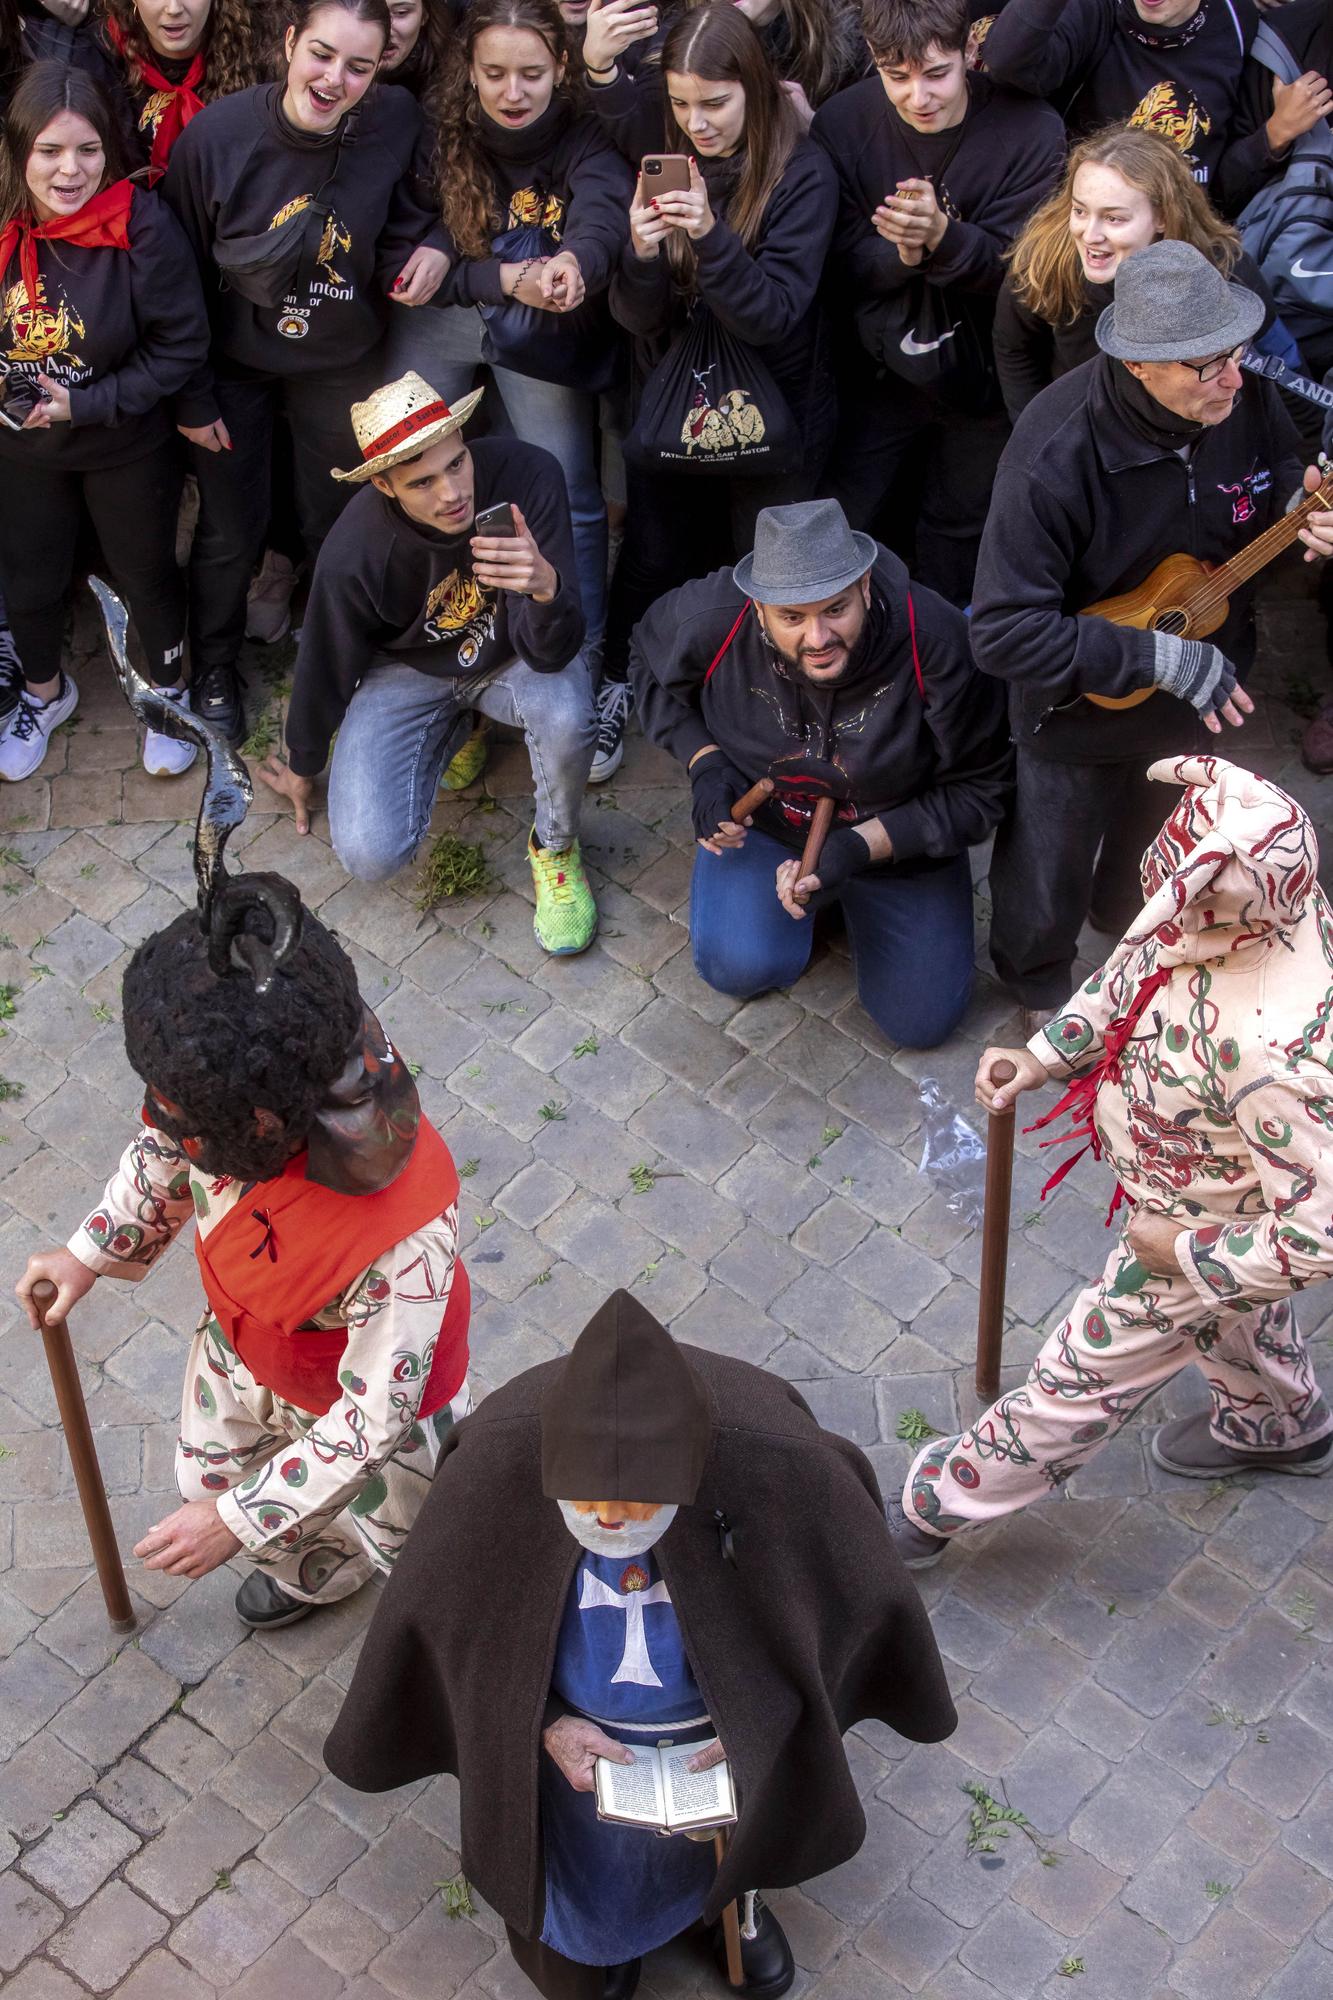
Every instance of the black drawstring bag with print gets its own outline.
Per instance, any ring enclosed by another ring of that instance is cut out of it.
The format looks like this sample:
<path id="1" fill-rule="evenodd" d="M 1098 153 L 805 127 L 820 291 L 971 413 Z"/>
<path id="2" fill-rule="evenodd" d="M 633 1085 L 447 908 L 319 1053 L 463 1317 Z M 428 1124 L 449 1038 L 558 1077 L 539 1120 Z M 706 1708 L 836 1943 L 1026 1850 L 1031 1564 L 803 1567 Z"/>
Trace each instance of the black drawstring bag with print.
<path id="1" fill-rule="evenodd" d="M 624 444 L 625 460 L 644 471 L 672 471 L 714 477 L 774 477 L 800 470 L 804 449 L 797 422 L 774 380 L 753 349 L 729 332 L 700 300 L 695 302 L 687 328 L 652 372 L 643 388 L 636 419 Z"/>
<path id="2" fill-rule="evenodd" d="M 570 312 L 554 313 L 508 297 L 500 304 L 479 307 L 484 324 L 482 360 L 542 381 L 597 393 L 608 389 L 617 377 L 620 348 L 604 295 L 583 301 Z M 518 264 L 559 253 L 559 236 L 536 220 L 515 225 L 492 239 L 492 254 L 505 263 Z M 536 195 L 544 210 L 546 204 L 539 189 Z"/>

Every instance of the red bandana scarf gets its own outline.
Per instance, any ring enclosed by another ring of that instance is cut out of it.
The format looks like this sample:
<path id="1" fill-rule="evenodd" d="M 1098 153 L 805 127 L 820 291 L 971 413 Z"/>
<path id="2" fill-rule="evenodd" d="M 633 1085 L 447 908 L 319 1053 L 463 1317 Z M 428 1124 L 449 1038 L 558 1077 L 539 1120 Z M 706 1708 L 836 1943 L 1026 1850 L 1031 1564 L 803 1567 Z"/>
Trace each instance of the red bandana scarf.
<path id="1" fill-rule="evenodd" d="M 40 241 L 67 241 L 81 246 L 129 249 L 129 220 L 135 190 L 129 180 L 121 180 L 102 190 L 73 215 L 36 223 L 29 213 L 14 218 L 0 230 L 0 276 L 1 280 L 17 248 L 29 306 L 39 305 L 39 279 L 36 243 Z"/>
<path id="2" fill-rule="evenodd" d="M 157 123 L 150 156 L 150 183 L 156 181 L 165 171 L 172 148 L 185 127 L 205 106 L 197 90 L 206 77 L 206 63 L 202 50 L 195 55 L 182 79 L 175 84 L 145 55 L 129 52 L 123 32 L 113 20 L 106 21 L 107 36 L 119 55 L 131 64 L 142 80 L 153 91 L 167 96 L 169 102 Z"/>

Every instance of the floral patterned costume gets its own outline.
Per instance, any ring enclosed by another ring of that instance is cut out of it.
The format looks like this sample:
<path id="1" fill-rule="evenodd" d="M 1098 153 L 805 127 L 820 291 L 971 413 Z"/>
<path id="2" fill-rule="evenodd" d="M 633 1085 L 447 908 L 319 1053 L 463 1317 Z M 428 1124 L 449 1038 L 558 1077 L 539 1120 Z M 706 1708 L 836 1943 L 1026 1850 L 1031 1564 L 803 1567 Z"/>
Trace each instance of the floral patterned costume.
<path id="1" fill-rule="evenodd" d="M 374 1195 L 354 1185 L 332 1194 L 309 1173 L 333 1156 L 328 1127 L 346 1128 L 356 1116 L 337 1109 L 278 1181 L 253 1183 L 201 1174 L 175 1139 L 147 1125 L 128 1147 L 98 1207 L 67 1245 L 90 1270 L 132 1280 L 144 1277 L 191 1218 L 210 1305 L 199 1322 L 187 1361 L 175 1474 L 182 1498 L 215 1500 L 221 1521 L 240 1539 L 248 1556 L 293 1598 L 325 1604 L 350 1593 L 393 1562 L 428 1490 L 443 1435 L 471 1406 L 467 1377 L 468 1286 L 457 1255 L 457 1178 L 442 1141 L 419 1115 L 405 1066 L 384 1042 L 412 1100 L 409 1151 L 419 1169 L 413 1200 L 425 1220 L 356 1270 L 359 1219 L 374 1227 Z M 307 1288 L 339 1260 L 347 1276 L 332 1295 Z M 367 1155 L 344 1145 L 339 1156 L 355 1168 Z M 367 1016 L 367 1035 L 383 1039 L 373 1016 Z"/>
<path id="2" fill-rule="evenodd" d="M 1006 1514 L 1059 1485 L 1118 1430 L 1158 1388 L 1191 1361 L 1202 1369 L 1212 1394 L 1212 1435 L 1247 1452 L 1286 1451 L 1327 1437 L 1333 1422 L 1293 1316 L 1292 1295 L 1333 1273 L 1333 1046 L 1333 912 L 1318 885 L 1316 836 L 1302 808 L 1276 787 L 1216 757 L 1189 757 L 1155 763 L 1149 776 L 1189 787 L 1143 860 L 1146 909 L 1106 963 L 1028 1047 L 1053 1076 L 1081 1076 L 1064 1102 L 1085 1108 L 1091 1143 L 1111 1161 L 1127 1199 L 1193 1224 L 1176 1242 L 1180 1273 L 1161 1278 L 1147 1271 L 1120 1235 L 1099 1281 L 1085 1288 L 1042 1348 L 1024 1385 L 1000 1397 L 967 1431 L 925 1446 L 910 1468 L 902 1498 L 910 1520 L 939 1536 Z"/>

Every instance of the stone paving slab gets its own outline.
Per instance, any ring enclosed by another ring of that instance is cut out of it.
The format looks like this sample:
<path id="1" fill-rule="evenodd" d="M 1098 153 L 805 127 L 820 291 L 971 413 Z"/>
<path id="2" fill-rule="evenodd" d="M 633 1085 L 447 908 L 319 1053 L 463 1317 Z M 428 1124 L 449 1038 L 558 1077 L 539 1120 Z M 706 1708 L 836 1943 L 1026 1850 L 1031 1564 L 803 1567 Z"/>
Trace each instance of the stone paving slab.
<path id="1" fill-rule="evenodd" d="M 909 1411 L 944 1429 L 972 1414 L 978 1236 L 919 1171 L 924 1076 L 963 1110 L 984 1041 L 1014 1037 L 1013 1008 L 985 974 L 986 855 L 976 857 L 979 989 L 959 1036 L 939 1052 L 896 1051 L 865 1019 L 842 942 L 823 942 L 797 990 L 741 1005 L 699 984 L 685 934 L 692 838 L 675 770 L 636 736 L 613 785 L 588 798 L 585 845 L 604 918 L 601 942 L 581 960 L 549 961 L 532 941 L 522 746 L 502 743 L 481 787 L 439 803 L 435 823 L 488 843 L 499 887 L 482 899 L 421 913 L 409 879 L 373 888 L 346 880 L 318 812 L 307 840 L 260 803 L 237 843 L 255 865 L 287 872 L 350 943 L 366 993 L 420 1071 L 421 1095 L 466 1173 L 462 1219 L 475 1297 L 473 1381 L 478 1394 L 569 1346 L 608 1285 L 632 1283 L 679 1337 L 772 1366 L 798 1386 L 822 1422 L 859 1442 L 890 1489 L 912 1456 L 898 1429 Z M 797 2000 L 1247 2000 L 1311 2000 L 1333 1984 L 1333 1483 L 1194 1485 L 1160 1473 L 1143 1449 L 1152 1422 L 1200 1406 L 1201 1383 L 1184 1376 L 1048 1505 L 960 1544 L 921 1582 L 960 1711 L 948 1744 L 915 1747 L 868 1723 L 846 1745 L 868 1824 L 862 1852 L 826 1877 L 774 1895 L 798 1959 Z M 108 1636 L 38 1344 L 16 1314 L 0 1306 L 0 1983 L 6 2000 L 216 2000 L 519 2000 L 527 1992 L 487 1908 L 450 1918 L 439 1889 L 459 1873 L 457 1787 L 448 1779 L 372 1799 L 323 1773 L 319 1750 L 347 1686 L 376 1588 L 287 1632 L 247 1636 L 230 1609 L 239 1569 L 187 1586 L 131 1568 L 138 1628 L 128 1641 Z M 148 781 L 86 619 L 77 630 L 82 707 L 37 778 L 0 789 L 0 983 L 12 989 L 0 1063 L 0 1268 L 14 1278 L 30 1250 L 65 1233 L 100 1191 L 139 1100 L 119 1039 L 117 990 L 126 952 L 191 897 L 188 836 L 199 780 Z M 179 1368 L 199 1304 L 193 1260 L 181 1249 L 140 1287 L 98 1286 L 72 1330 L 123 1548 L 169 1503 Z M 1019 1379 L 1049 1316 L 1104 1256 L 1104 1190 L 1094 1169 L 1043 1208 L 1036 1140 L 1018 1136 L 1005 1379 Z M 1309 599 L 1266 600 L 1254 760 L 1329 822 L 1333 783 L 1302 771 L 1289 695 L 1324 683 L 1322 632 Z M 722 1991 L 702 1943 L 687 1937 L 646 1962 L 646 2000 L 689 2000 Z M 1025 1816 L 987 1852 L 970 1852 L 967 1785 Z M 1327 1383 L 1333 1286 L 1301 1303 Z"/>

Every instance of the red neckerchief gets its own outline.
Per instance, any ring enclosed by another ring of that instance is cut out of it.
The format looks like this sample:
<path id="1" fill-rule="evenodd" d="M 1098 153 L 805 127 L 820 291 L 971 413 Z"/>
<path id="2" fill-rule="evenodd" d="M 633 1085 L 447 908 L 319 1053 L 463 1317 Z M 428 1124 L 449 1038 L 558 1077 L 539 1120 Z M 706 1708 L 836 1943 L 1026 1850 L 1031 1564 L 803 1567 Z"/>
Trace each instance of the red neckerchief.
<path id="1" fill-rule="evenodd" d="M 119 55 L 132 65 L 144 82 L 155 92 L 167 95 L 170 100 L 156 126 L 150 158 L 150 178 L 153 182 L 165 171 L 172 147 L 184 128 L 205 107 L 197 88 L 206 78 L 206 61 L 202 51 L 196 53 L 182 79 L 175 84 L 145 55 L 128 50 L 123 31 L 109 17 L 105 24 L 108 38 Z"/>
<path id="2" fill-rule="evenodd" d="M 1053 1144 L 1071 1144 L 1081 1138 L 1085 1143 L 1056 1167 L 1041 1190 L 1041 1200 L 1065 1178 L 1089 1149 L 1096 1161 L 1104 1156 L 1094 1122 L 1096 1097 L 1103 1082 L 1119 1080 L 1120 1059 L 1151 999 L 1169 982 L 1171 967 L 1162 967 L 1142 981 L 1126 1013 L 1113 1019 L 1107 1029 L 1101 1059 L 1088 1073 L 1075 1080 L 1053 1108 L 1024 1131 L 1034 1133 L 1068 1111 L 1072 1121 L 1068 1130 L 1039 1142 L 1044 1147 Z M 1107 1225 L 1126 1196 L 1118 1182 L 1107 1217 Z"/>
<path id="3" fill-rule="evenodd" d="M 37 242 L 61 240 L 88 247 L 111 247 L 129 250 L 129 219 L 135 189 L 128 180 L 120 180 L 101 191 L 73 215 L 36 223 L 29 213 L 15 217 L 0 230 L 0 279 L 18 248 L 22 276 L 30 308 L 39 305 Z"/>

